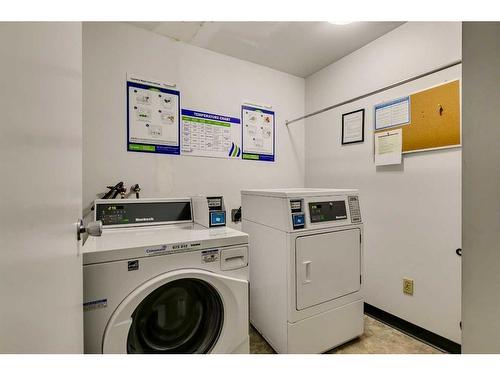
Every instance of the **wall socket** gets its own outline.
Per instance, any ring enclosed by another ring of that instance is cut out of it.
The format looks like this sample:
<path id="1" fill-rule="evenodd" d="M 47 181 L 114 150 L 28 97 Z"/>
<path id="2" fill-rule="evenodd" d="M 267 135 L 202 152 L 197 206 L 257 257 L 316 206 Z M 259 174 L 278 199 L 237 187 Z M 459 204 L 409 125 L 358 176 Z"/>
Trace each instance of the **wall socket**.
<path id="1" fill-rule="evenodd" d="M 407 278 L 403 278 L 403 293 L 407 295 L 413 295 L 414 293 L 414 281 L 411 279 Z"/>

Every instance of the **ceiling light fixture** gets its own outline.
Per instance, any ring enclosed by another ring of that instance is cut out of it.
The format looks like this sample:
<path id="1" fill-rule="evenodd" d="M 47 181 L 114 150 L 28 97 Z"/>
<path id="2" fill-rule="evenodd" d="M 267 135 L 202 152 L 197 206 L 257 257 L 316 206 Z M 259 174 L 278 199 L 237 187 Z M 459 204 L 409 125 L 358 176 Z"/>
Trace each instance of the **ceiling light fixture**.
<path id="1" fill-rule="evenodd" d="M 335 25 L 347 25 L 353 23 L 352 21 L 326 21 L 329 23 Z"/>

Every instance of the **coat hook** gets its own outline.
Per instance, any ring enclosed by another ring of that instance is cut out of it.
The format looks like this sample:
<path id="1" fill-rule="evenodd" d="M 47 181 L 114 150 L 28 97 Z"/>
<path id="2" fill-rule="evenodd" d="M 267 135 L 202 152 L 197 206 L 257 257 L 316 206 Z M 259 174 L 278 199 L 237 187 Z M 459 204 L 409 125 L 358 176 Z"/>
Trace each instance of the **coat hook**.
<path id="1" fill-rule="evenodd" d="M 440 104 L 438 104 L 438 111 L 440 116 L 442 116 L 442 114 L 444 110 L 442 105 Z"/>

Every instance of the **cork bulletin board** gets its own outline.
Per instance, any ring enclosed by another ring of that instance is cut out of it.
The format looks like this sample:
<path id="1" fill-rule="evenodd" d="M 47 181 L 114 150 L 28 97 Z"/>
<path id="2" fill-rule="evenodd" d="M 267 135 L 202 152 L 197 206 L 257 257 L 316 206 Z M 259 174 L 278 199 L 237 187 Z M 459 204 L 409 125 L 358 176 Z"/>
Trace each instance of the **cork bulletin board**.
<path id="1" fill-rule="evenodd" d="M 403 132 L 402 137 L 403 141 L 402 150 L 404 153 L 459 146 L 461 145 L 460 106 L 460 83 L 458 79 L 432 88 L 415 93 L 410 96 L 411 104 L 411 121 L 409 125 L 402 126 Z"/>

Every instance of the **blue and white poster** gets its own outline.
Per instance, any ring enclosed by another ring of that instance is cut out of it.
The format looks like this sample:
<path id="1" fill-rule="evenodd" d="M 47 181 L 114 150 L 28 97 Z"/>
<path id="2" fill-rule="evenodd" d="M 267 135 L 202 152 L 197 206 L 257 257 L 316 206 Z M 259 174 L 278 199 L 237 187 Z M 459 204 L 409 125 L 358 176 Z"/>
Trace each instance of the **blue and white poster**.
<path id="1" fill-rule="evenodd" d="M 239 158 L 241 155 L 241 130 L 240 119 L 218 114 L 186 109 L 182 109 L 181 146 L 182 155 L 200 156 L 222 158 Z"/>
<path id="2" fill-rule="evenodd" d="M 241 117 L 242 119 L 242 159 L 275 162 L 275 115 L 274 111 L 257 107 L 243 105 Z"/>
<path id="3" fill-rule="evenodd" d="M 378 104 L 374 107 L 375 117 L 375 130 L 378 130 L 408 124 L 410 123 L 410 97 L 406 96 L 401 98 L 386 102 Z"/>
<path id="4" fill-rule="evenodd" d="M 128 78 L 127 83 L 127 150 L 137 152 L 158 153 L 180 155 L 180 92 L 176 90 L 170 89 L 167 85 L 137 78 Z"/>

